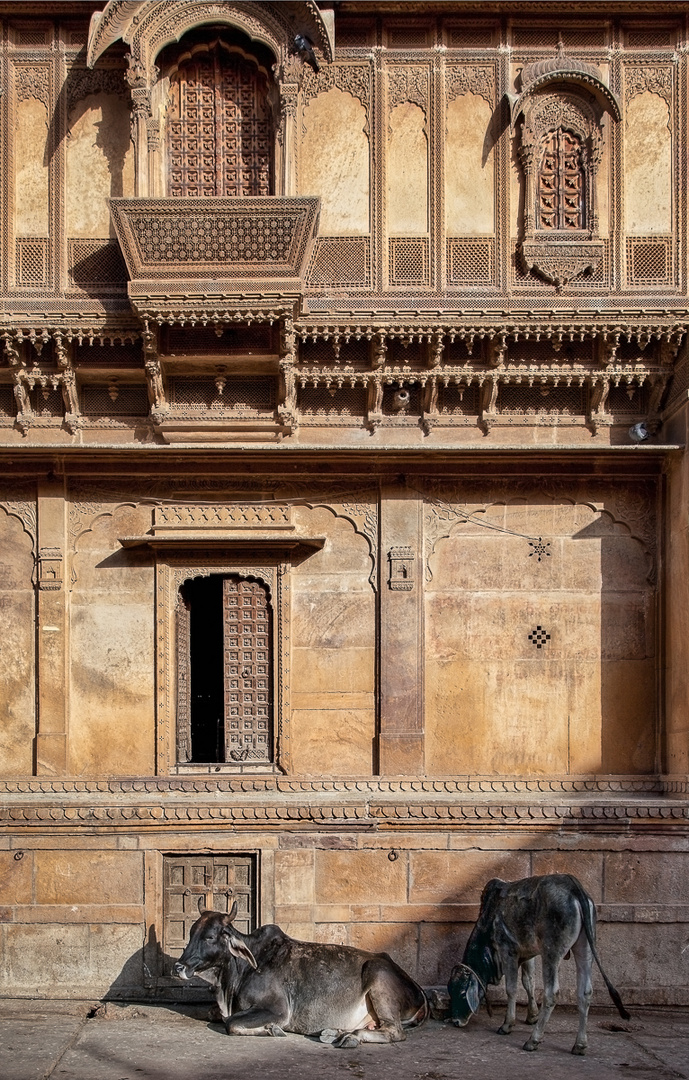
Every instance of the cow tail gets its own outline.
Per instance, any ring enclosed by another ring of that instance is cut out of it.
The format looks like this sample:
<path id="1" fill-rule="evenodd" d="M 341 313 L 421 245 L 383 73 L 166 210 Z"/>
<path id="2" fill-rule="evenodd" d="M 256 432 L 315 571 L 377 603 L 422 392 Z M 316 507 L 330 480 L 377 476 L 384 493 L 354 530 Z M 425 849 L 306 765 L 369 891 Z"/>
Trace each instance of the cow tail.
<path id="1" fill-rule="evenodd" d="M 630 1015 L 625 1007 L 617 990 L 608 978 L 603 968 L 597 952 L 595 940 L 595 930 L 591 917 L 590 898 L 576 878 L 569 876 L 573 886 L 573 891 L 580 905 L 582 920 L 586 936 L 594 958 L 608 990 L 609 994 L 621 1017 L 625 1020 L 630 1020 Z"/>
<path id="2" fill-rule="evenodd" d="M 419 991 L 422 998 L 422 1002 L 414 1015 L 410 1019 L 401 1021 L 404 1029 L 420 1026 L 428 1019 L 431 1014 L 431 1010 L 429 1001 L 425 991 L 420 985 L 414 984 Z"/>

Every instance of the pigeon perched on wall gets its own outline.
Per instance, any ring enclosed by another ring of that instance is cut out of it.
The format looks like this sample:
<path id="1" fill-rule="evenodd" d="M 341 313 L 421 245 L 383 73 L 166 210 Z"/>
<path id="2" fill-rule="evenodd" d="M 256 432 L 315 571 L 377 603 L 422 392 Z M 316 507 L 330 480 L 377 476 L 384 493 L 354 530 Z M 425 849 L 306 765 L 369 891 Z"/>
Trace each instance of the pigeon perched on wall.
<path id="1" fill-rule="evenodd" d="M 635 443 L 641 443 L 646 441 L 654 435 L 658 429 L 658 423 L 653 421 L 647 422 L 639 422 L 631 426 L 628 433 L 631 440 Z"/>
<path id="2" fill-rule="evenodd" d="M 308 38 L 301 34 L 297 34 L 294 39 L 294 46 L 304 62 L 309 64 L 317 74 L 319 71 L 319 65 L 314 52 L 312 44 Z"/>

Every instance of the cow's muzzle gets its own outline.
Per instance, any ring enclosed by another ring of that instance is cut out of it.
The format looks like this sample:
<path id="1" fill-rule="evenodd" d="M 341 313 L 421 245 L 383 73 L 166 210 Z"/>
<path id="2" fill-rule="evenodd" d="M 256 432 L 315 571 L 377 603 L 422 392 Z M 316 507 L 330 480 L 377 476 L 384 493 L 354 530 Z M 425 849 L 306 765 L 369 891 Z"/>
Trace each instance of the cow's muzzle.
<path id="1" fill-rule="evenodd" d="M 173 971 L 174 976 L 178 977 L 184 980 L 188 980 L 190 976 L 189 975 L 186 965 L 178 961 L 174 964 Z"/>

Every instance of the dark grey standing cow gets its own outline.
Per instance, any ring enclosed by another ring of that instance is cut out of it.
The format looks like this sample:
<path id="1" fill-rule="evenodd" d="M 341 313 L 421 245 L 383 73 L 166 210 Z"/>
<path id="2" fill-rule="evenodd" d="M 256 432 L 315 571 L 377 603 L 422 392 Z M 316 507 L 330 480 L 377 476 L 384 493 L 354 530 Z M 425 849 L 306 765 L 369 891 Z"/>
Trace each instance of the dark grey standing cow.
<path id="1" fill-rule="evenodd" d="M 428 1017 L 429 1007 L 423 991 L 386 953 L 375 954 L 344 946 L 298 941 L 287 936 L 278 926 L 266 924 L 247 936 L 233 926 L 236 904 L 228 915 L 206 910 L 191 928 L 189 943 L 174 967 L 174 974 L 185 980 L 196 974 L 214 986 L 219 1010 L 229 1035 L 283 1036 L 288 1031 L 306 1035 L 320 1034 L 321 1040 L 346 1049 L 364 1042 L 396 1042 L 406 1039 L 404 1028 L 420 1025 Z"/>
<path id="2" fill-rule="evenodd" d="M 507 882 L 493 878 L 483 889 L 479 917 L 465 948 L 462 963 L 453 968 L 448 985 L 451 1002 L 451 1019 L 458 1026 L 464 1026 L 479 1007 L 488 985 L 498 984 L 504 974 L 508 1001 L 505 1021 L 498 1030 L 500 1034 L 510 1034 L 516 1021 L 516 1001 L 519 967 L 528 999 L 526 1023 L 535 1024 L 534 1032 L 522 1048 L 528 1051 L 537 1050 L 542 1040 L 547 1022 L 556 1002 L 559 986 L 558 973 L 560 962 L 571 951 L 576 962 L 579 1027 L 572 1053 L 584 1055 L 587 1045 L 587 1019 L 592 993 L 592 959 L 596 962 L 612 999 L 623 1019 L 630 1019 L 618 993 L 605 974 L 596 950 L 595 935 L 596 912 L 594 904 L 577 879 L 571 875 L 555 874 Z M 540 1012 L 534 994 L 535 958 L 539 954 L 542 959 L 544 993 Z"/>

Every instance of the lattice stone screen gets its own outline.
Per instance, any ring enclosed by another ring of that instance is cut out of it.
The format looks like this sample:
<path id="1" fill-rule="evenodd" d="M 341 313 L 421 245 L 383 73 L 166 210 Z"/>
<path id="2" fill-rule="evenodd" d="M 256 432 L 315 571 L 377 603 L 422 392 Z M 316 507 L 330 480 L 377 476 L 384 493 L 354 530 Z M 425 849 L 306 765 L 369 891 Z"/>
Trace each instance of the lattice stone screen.
<path id="1" fill-rule="evenodd" d="M 322 238 L 317 240 L 307 275 L 307 282 L 312 287 L 324 285 L 359 288 L 370 287 L 370 243 L 368 237 L 356 238 L 337 237 L 339 238 Z"/>
<path id="2" fill-rule="evenodd" d="M 72 239 L 68 241 L 68 269 L 70 285 L 75 288 L 80 288 L 97 286 L 124 289 L 127 279 L 127 272 L 119 246 L 115 241 Z"/>
<path id="3" fill-rule="evenodd" d="M 221 394 L 216 380 L 211 377 L 171 377 L 169 381 L 170 403 L 173 409 L 192 410 L 227 409 L 251 412 L 263 412 L 275 409 L 276 393 L 275 380 L 267 378 L 244 379 L 228 377 Z"/>
<path id="4" fill-rule="evenodd" d="M 494 261 L 495 243 L 493 239 L 449 238 L 447 242 L 447 270 L 448 284 L 452 286 L 489 286 L 494 284 Z"/>
<path id="5" fill-rule="evenodd" d="M 81 407 L 84 415 L 101 417 L 110 415 L 147 416 L 149 409 L 148 397 L 146 385 L 124 384 L 111 387 L 103 385 L 86 385 L 82 387 L 81 396 Z"/>
<path id="6" fill-rule="evenodd" d="M 498 410 L 501 415 L 508 415 L 532 413 L 548 413 L 562 415 L 586 415 L 586 387 L 507 385 L 500 388 L 498 399 Z"/>
<path id="7" fill-rule="evenodd" d="M 25 238 L 17 238 L 15 245 L 15 263 L 16 283 L 18 287 L 46 287 L 48 283 L 48 238 Z"/>
<path id="8" fill-rule="evenodd" d="M 389 282 L 391 286 L 423 286 L 429 284 L 429 239 L 423 238 L 390 238 L 389 243 Z"/>
<path id="9" fill-rule="evenodd" d="M 670 237 L 641 237 L 639 238 L 627 238 L 626 244 L 627 266 L 627 278 L 630 285 L 672 285 L 672 250 Z"/>

